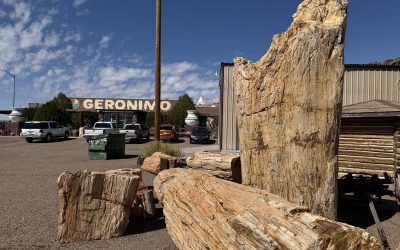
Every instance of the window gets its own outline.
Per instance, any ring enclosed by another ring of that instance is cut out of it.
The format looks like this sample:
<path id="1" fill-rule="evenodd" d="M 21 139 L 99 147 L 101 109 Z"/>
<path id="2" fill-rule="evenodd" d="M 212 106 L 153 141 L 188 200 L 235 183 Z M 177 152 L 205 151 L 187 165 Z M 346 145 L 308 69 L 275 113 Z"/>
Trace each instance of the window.
<path id="1" fill-rule="evenodd" d="M 26 123 L 22 125 L 22 129 L 47 129 L 48 127 L 47 123 Z"/>
<path id="2" fill-rule="evenodd" d="M 139 129 L 139 126 L 137 125 L 129 124 L 127 125 L 126 125 L 125 129 L 132 130 Z"/>

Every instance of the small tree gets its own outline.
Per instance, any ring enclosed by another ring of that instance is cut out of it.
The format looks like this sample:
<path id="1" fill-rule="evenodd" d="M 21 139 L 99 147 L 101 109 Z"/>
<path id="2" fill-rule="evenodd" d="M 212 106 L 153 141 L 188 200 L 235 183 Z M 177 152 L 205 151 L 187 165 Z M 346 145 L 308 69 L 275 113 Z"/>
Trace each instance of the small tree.
<path id="1" fill-rule="evenodd" d="M 35 113 L 37 109 L 38 108 L 25 108 L 22 112 L 22 116 L 24 117 L 26 121 L 30 121 L 34 120 Z"/>
<path id="2" fill-rule="evenodd" d="M 148 112 L 146 115 L 146 121 L 145 123 L 146 127 L 150 128 L 153 127 L 154 123 L 154 113 L 152 112 Z"/>
<path id="3" fill-rule="evenodd" d="M 72 123 L 71 116 L 66 110 L 67 109 L 72 109 L 72 105 L 71 101 L 62 93 L 60 93 L 52 100 L 48 102 L 47 102 L 38 108 L 34 116 L 34 120 L 47 120 L 56 121 L 64 125 L 69 125 Z"/>
<path id="4" fill-rule="evenodd" d="M 178 127 L 183 127 L 185 123 L 185 119 L 187 116 L 187 110 L 195 110 L 195 106 L 192 99 L 188 94 L 183 94 L 185 95 L 180 96 L 177 102 L 169 113 L 167 117 L 169 122 L 170 123 Z"/>

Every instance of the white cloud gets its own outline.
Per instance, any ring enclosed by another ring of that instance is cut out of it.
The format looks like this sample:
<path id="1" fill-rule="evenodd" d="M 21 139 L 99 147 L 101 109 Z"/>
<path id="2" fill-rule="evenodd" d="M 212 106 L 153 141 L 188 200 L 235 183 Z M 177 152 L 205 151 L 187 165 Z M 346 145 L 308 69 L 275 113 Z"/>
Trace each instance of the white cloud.
<path id="1" fill-rule="evenodd" d="M 135 68 L 127 68 L 123 67 L 116 69 L 118 68 L 110 67 L 107 67 L 99 69 L 100 85 L 105 86 L 110 86 L 116 83 L 131 80 L 143 78 L 147 78 L 151 76 L 151 70 L 147 69 Z"/>
<path id="2" fill-rule="evenodd" d="M 107 48 L 109 44 L 111 39 L 112 39 L 112 35 L 106 35 L 102 37 L 99 43 L 100 47 L 105 48 Z"/>
<path id="3" fill-rule="evenodd" d="M 79 33 L 68 33 L 64 38 L 64 42 L 74 41 L 75 42 L 79 42 L 81 39 L 81 34 Z"/>
<path id="4" fill-rule="evenodd" d="M 21 2 L 9 1 L 5 1 L 5 3 L 10 5 L 14 7 L 14 11 L 10 14 L 10 17 L 16 20 L 18 20 L 22 22 L 23 24 L 27 23 L 30 19 L 31 13 L 31 8 L 25 3 Z"/>
<path id="5" fill-rule="evenodd" d="M 43 97 L 48 97 L 53 96 L 60 92 L 64 83 L 69 81 L 72 77 L 67 74 L 65 74 L 65 70 L 63 69 L 58 68 L 54 68 L 49 70 L 48 70 L 46 74 L 36 78 L 33 81 L 33 89 L 36 96 Z"/>
<path id="6" fill-rule="evenodd" d="M 44 38 L 44 46 L 47 47 L 53 47 L 57 45 L 58 45 L 60 39 L 60 35 L 55 33 L 52 33 L 52 34 Z"/>
<path id="7" fill-rule="evenodd" d="M 162 74 L 169 75 L 181 75 L 189 71 L 193 71 L 199 68 L 198 67 L 198 66 L 199 65 L 184 61 L 183 62 L 167 64 L 166 65 L 162 65 L 162 69 L 161 67 Z"/>
<path id="8" fill-rule="evenodd" d="M 42 43 L 43 33 L 44 28 L 46 28 L 51 22 L 51 18 L 48 16 L 43 18 L 40 22 L 33 22 L 27 30 L 22 31 L 21 35 L 20 36 L 20 46 L 23 50 L 24 49 L 34 46 L 40 45 Z"/>
<path id="9" fill-rule="evenodd" d="M 77 8 L 79 7 L 86 2 L 88 1 L 86 0 L 74 0 L 73 2 L 73 6 Z"/>

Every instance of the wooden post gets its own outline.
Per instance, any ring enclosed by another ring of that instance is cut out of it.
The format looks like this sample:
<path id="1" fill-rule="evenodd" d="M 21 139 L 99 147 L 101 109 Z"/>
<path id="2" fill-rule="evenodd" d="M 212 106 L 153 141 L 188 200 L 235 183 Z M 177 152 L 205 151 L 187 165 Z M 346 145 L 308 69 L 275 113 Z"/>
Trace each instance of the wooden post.
<path id="1" fill-rule="evenodd" d="M 393 142 L 394 140 L 394 146 L 393 150 L 394 154 L 394 173 L 395 191 L 395 195 L 397 198 L 399 202 L 400 200 L 400 131 L 396 131 L 394 135 Z"/>
<path id="2" fill-rule="evenodd" d="M 160 140 L 160 120 L 161 116 L 160 111 L 161 85 L 160 81 L 161 77 L 161 0 L 156 0 L 156 50 L 155 73 L 155 118 L 154 123 L 155 133 L 154 131 L 155 140 L 158 141 Z"/>

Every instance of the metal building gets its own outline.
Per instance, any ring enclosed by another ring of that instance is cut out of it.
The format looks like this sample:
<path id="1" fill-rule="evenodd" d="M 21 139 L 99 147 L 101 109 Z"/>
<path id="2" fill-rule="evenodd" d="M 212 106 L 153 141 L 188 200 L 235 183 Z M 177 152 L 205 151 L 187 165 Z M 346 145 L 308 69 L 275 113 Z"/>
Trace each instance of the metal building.
<path id="1" fill-rule="evenodd" d="M 345 71 L 343 93 L 343 106 L 376 100 L 380 100 L 398 103 L 400 103 L 400 66 L 372 65 L 366 65 L 350 64 L 345 66 Z M 229 63 L 222 63 L 220 70 L 220 118 L 219 135 L 221 135 L 219 139 L 220 150 L 239 150 L 239 136 L 237 126 L 234 103 L 233 80 L 233 64 Z"/>

